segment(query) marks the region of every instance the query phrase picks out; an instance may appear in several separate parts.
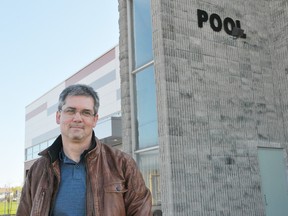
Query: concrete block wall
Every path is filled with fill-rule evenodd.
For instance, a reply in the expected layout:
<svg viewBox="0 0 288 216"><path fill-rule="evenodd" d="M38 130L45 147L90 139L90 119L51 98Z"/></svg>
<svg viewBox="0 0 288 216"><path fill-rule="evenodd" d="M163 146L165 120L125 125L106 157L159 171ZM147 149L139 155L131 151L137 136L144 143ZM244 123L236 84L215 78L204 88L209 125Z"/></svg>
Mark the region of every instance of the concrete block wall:
<svg viewBox="0 0 288 216"><path fill-rule="evenodd" d="M129 39L128 34L128 22L127 24L128 19L127 2L124 0L118 0L119 7L118 5L119 17L119 29L120 33L119 42L120 73L121 87L121 107L122 129L122 150L130 154L133 154L132 147L132 138L131 105L130 85L129 62L129 56L128 51L129 47L128 43Z"/></svg>
<svg viewBox="0 0 288 216"><path fill-rule="evenodd" d="M278 106L279 114L283 128L279 133L284 134L284 138L283 143L285 143L287 150L288 136L288 82L288 28L288 2L283 0L278 1L270 1L270 8L271 26L270 31L271 37L272 63L272 68L274 73L275 93L278 96L274 99Z"/></svg>
<svg viewBox="0 0 288 216"><path fill-rule="evenodd" d="M183 1L152 1L153 21L155 28L154 35L155 72L159 99L164 93L166 102L158 101L159 110L167 110L167 112L158 112L159 120L164 119L159 125L160 137L160 147L164 153L169 151L170 155L162 154L163 162L171 164L171 167L161 167L163 186L163 191L168 185L174 191L169 193L171 197L162 196L164 215L264 215L264 208L261 195L257 151L257 146L284 147L285 143L281 121L280 104L275 101L277 95L277 82L272 68L271 49L272 44L270 28L269 5L267 1L247 1L244 6L243 1ZM209 14L216 13L223 19L227 17L240 20L248 38L235 40L223 31L214 32L207 23L200 29L197 24L197 9L205 10ZM171 174L167 176L166 172Z"/></svg>
<svg viewBox="0 0 288 216"><path fill-rule="evenodd" d="M153 35L155 78L157 93L158 121L158 131L159 135L162 208L164 215L190 216L229 215L237 216L256 215L265 215L261 192L261 187L257 154L257 147L283 147L287 150L287 54L287 1L249 0L244 2L239 0L179 0L175 1L153 0L151 4ZM128 58L127 1L119 1L120 24L120 68L122 79L122 118L127 119L123 132L127 135L131 134L131 108L129 90ZM210 15L216 12L221 18L230 17L234 20L239 20L248 37L235 39L223 30L215 33L207 21L201 29L197 25L197 9L205 10ZM131 138L123 137L123 143Z"/></svg>

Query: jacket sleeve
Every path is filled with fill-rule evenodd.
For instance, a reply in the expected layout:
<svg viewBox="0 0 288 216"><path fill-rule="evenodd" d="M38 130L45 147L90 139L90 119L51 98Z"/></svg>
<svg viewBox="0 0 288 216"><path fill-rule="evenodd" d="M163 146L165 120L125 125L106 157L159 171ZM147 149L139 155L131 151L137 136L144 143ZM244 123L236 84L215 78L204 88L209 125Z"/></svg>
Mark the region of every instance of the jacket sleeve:
<svg viewBox="0 0 288 216"><path fill-rule="evenodd" d="M136 163L133 158L130 158L127 163L125 175L126 181L126 186L128 190L125 195L125 202L126 212L127 216L151 216L152 214L151 210L152 206L152 201L151 194L149 190L146 186L142 175L136 164Z"/></svg>
<svg viewBox="0 0 288 216"><path fill-rule="evenodd" d="M51 192L53 184L50 180L47 170L46 164L46 159L41 159L41 158L34 162L29 171L22 189L21 196L19 204L16 215L19 216L26 216L39 215L44 216L48 215L50 205L51 201ZM48 183L51 182L51 184Z"/></svg>
<svg viewBox="0 0 288 216"><path fill-rule="evenodd" d="M22 189L21 196L19 204L17 211L16 216L30 216L32 205L31 190L30 177L28 176L31 176L29 172L26 178L24 185Z"/></svg>

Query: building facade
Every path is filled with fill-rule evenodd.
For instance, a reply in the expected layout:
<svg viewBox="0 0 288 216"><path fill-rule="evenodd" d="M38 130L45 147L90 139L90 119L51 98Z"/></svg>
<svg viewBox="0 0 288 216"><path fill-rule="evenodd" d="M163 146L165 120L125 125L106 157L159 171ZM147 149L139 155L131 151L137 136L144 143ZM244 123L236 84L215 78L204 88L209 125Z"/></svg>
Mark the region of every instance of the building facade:
<svg viewBox="0 0 288 216"><path fill-rule="evenodd" d="M123 149L136 157L147 184L152 192L154 209L160 209L164 215L183 216L233 215L238 216L254 215L281 216L287 215L288 191L287 183L288 105L288 33L288 4L286 0L250 0L245 2L237 0L179 0L175 1L159 0L119 0L120 26L120 39L119 43L120 61Z"/></svg>
<svg viewBox="0 0 288 216"><path fill-rule="evenodd" d="M97 125L94 130L97 137L104 142L117 148L122 148L121 131L121 109L120 84L119 61L119 50L117 45L111 49L67 79L48 92L44 95L33 102L26 107L25 138L25 174L27 172L35 160L39 157L38 153L51 145L60 133L59 125L56 124L55 118L58 107L58 98L61 92L69 85L78 83L87 84L93 87L95 91L97 91L100 99L99 118Z"/></svg>

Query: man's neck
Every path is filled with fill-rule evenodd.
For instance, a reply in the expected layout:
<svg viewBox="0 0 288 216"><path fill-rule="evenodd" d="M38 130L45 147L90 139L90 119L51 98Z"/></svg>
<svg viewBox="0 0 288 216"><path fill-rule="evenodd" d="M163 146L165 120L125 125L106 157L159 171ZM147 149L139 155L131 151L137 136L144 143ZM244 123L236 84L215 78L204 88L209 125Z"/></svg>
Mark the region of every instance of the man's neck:
<svg viewBox="0 0 288 216"><path fill-rule="evenodd" d="M82 153L90 147L91 143L91 142L82 143L72 142L64 142L63 140L63 150L66 156L70 159L78 163L80 161Z"/></svg>

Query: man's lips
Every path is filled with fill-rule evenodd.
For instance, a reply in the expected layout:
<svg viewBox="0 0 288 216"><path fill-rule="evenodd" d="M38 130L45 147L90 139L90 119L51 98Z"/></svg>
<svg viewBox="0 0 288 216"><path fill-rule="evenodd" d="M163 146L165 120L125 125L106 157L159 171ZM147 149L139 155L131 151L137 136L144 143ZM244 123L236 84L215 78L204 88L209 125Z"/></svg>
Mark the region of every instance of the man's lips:
<svg viewBox="0 0 288 216"><path fill-rule="evenodd" d="M84 126L76 125L71 125L70 128L75 129L84 129Z"/></svg>

